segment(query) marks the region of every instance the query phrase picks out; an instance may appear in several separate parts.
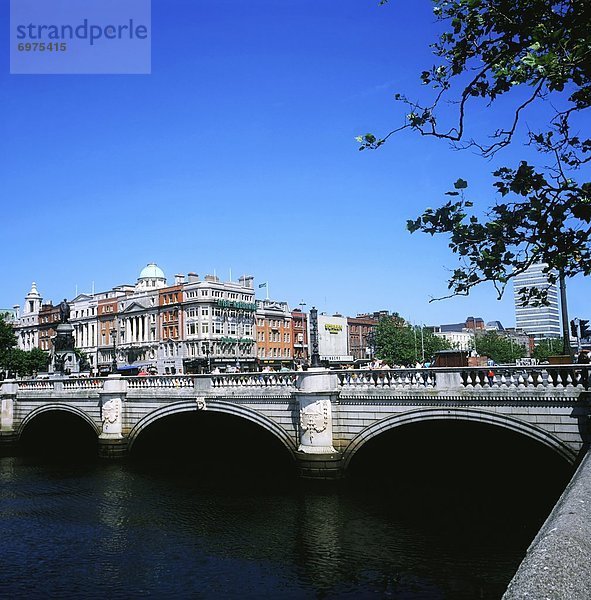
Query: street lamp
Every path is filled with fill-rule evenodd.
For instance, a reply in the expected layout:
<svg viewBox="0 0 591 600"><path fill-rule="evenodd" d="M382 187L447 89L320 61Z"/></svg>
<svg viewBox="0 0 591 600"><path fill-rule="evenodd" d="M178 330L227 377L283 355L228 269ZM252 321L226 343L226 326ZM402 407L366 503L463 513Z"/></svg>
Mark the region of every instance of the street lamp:
<svg viewBox="0 0 591 600"><path fill-rule="evenodd" d="M568 355L570 357L570 361L573 362L573 354L570 342L569 324L567 303L565 278L563 269L559 271L559 284L561 304L562 327L563 345L562 351L564 355Z"/></svg>
<svg viewBox="0 0 591 600"><path fill-rule="evenodd" d="M206 355L207 362L208 372L211 372L211 366L210 349L209 342L203 342L202 345L202 353Z"/></svg>
<svg viewBox="0 0 591 600"><path fill-rule="evenodd" d="M111 369L111 370L113 374L117 372L116 346L117 331L114 328L110 330L111 339L112 337L113 355Z"/></svg>
<svg viewBox="0 0 591 600"><path fill-rule="evenodd" d="M370 362L373 362L375 351L375 332L372 328L367 334L365 339L366 345L366 350L365 354L369 357Z"/></svg>
<svg viewBox="0 0 591 600"><path fill-rule="evenodd" d="M318 344L318 329L317 310L314 306L310 311L310 331L311 353L311 368L317 368L321 366L320 361L319 349Z"/></svg>
<svg viewBox="0 0 591 600"><path fill-rule="evenodd" d="M304 308L306 304L302 299L299 304L300 310L302 334L302 346L300 354L301 362L305 362L307 358L305 349L306 345L306 331L304 315Z"/></svg>

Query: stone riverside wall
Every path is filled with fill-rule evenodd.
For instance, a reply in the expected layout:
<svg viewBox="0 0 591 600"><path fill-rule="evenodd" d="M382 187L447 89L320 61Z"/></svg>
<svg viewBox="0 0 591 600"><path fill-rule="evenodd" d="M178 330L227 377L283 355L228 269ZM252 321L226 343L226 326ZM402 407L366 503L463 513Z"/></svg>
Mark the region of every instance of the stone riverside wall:
<svg viewBox="0 0 591 600"><path fill-rule="evenodd" d="M591 596L591 451L587 453L574 476L529 548L525 557L504 595L503 600L529 599L534 600L589 600Z"/></svg>

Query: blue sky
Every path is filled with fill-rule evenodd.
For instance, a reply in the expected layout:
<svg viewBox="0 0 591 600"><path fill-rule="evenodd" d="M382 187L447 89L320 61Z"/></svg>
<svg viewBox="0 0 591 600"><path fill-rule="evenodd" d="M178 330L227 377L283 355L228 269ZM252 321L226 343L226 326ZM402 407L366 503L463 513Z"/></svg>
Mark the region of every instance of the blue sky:
<svg viewBox="0 0 591 600"><path fill-rule="evenodd" d="M404 109L392 100L398 90L416 98L425 93L417 76L433 63L428 47L437 34L429 0L399 1L379 8L377 0L216 0L152 0L152 75L9 75L8 2L1 2L2 42L0 49L0 121L2 228L3 285L0 289L0 307L21 303L33 280L46 300L56 301L91 289L104 290L121 283L133 283L146 262L157 261L171 281L175 273L216 273L225 279L247 273L269 283L271 298L348 315L382 309L395 310L416 323L457 322L470 315L514 325L512 295L499 302L491 286L483 286L468 297L429 303L429 297L445 295L448 272L457 265L444 239L406 233L406 220L439 203L457 177L468 179L474 198L488 205L494 198L489 186L495 165L467 152L454 152L443 142L402 133L377 152L358 152L354 136L367 132L383 133L403 122ZM570 316L586 316L589 282L579 278L569 282ZM470 124L474 131L487 132L495 126L491 111L476 109ZM518 148L506 151L496 162L512 163Z"/></svg>

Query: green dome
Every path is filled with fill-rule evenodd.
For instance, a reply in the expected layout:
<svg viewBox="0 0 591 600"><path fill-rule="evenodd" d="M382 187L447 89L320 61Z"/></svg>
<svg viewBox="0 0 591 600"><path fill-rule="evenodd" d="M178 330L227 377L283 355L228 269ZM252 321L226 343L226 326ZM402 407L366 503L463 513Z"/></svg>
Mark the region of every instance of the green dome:
<svg viewBox="0 0 591 600"><path fill-rule="evenodd" d="M150 263L145 267L143 268L139 276L139 280L146 279L166 279L164 272L154 263Z"/></svg>

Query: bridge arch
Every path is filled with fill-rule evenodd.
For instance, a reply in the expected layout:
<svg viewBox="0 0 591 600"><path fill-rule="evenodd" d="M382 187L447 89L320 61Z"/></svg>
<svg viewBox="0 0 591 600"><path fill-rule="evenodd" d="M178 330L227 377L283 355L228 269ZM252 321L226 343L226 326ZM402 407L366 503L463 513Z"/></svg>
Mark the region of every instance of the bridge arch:
<svg viewBox="0 0 591 600"><path fill-rule="evenodd" d="M476 409L464 408L447 408L425 408L387 417L369 426L357 435L346 447L343 454L343 469L347 469L353 457L369 440L382 433L407 424L436 420L458 420L478 422L505 428L531 438L551 448L571 464L576 461L577 453L564 442L550 433L533 424L508 416Z"/></svg>
<svg viewBox="0 0 591 600"><path fill-rule="evenodd" d="M222 400L212 400L208 399L206 409L202 409L207 411L227 414L245 419L254 423L266 430L279 440L289 453L294 461L297 448L291 436L279 425L267 416L247 407ZM183 401L161 407L150 413L138 421L130 431L128 435L128 449L131 450L140 433L151 424L167 416L184 412L195 412L200 410L195 401Z"/></svg>
<svg viewBox="0 0 591 600"><path fill-rule="evenodd" d="M24 430L28 424L42 413L59 411L63 412L67 412L75 415L81 419L92 428L97 437L100 435L101 431L100 425L96 424L86 412L74 406L60 403L50 403L36 408L25 416L17 429L17 437L20 439Z"/></svg>

